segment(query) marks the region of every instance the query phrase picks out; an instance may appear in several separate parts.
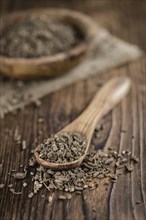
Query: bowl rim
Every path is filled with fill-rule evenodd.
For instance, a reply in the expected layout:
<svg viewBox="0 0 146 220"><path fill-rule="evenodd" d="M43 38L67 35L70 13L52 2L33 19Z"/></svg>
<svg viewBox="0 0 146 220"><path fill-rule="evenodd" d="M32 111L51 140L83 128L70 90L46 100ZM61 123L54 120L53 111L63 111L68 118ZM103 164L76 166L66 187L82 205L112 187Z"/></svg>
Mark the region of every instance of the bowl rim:
<svg viewBox="0 0 146 220"><path fill-rule="evenodd" d="M68 9L56 8L46 8L48 9L40 8L33 8L35 9L30 9L13 12L14 13L8 14L8 13L1 17L1 23L2 23L10 19L13 20L17 17L15 16L22 17L26 17L26 15L34 15L39 13L39 15L43 14L44 15L51 14L55 14L61 18L61 16L65 17L65 16L74 20L75 21L80 21L80 24L84 25L87 29L86 32L86 36L84 33L84 38L81 42L70 49L53 55L49 55L38 57L29 58L21 57L20 58L16 57L12 57L0 55L1 62L5 62L3 63L8 64L14 65L12 64L23 64L34 65L38 64L59 62L64 60L69 59L80 56L82 54L86 51L89 45L90 45L94 38L98 28L94 20L88 16L80 12ZM5 27L9 25L9 23L5 26L4 24L1 28L1 31L5 29ZM82 33L84 32L80 29ZM77 25L77 23L74 24Z"/></svg>

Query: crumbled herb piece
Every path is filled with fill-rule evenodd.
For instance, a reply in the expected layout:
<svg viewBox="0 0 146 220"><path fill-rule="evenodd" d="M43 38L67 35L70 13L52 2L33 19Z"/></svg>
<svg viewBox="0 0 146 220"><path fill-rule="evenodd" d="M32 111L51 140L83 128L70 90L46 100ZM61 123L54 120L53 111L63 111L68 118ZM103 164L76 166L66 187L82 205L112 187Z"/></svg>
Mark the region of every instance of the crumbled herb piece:
<svg viewBox="0 0 146 220"><path fill-rule="evenodd" d="M123 158L122 161L124 163L126 163L128 161L127 158Z"/></svg>
<svg viewBox="0 0 146 220"><path fill-rule="evenodd" d="M34 103L36 107L40 107L41 106L41 102L38 98L37 100L34 100L33 103Z"/></svg>
<svg viewBox="0 0 146 220"><path fill-rule="evenodd" d="M28 163L30 167L32 167L36 165L37 163L35 158L33 157L30 158Z"/></svg>
<svg viewBox="0 0 146 220"><path fill-rule="evenodd" d="M0 185L0 189L3 189L5 185L2 183Z"/></svg>
<svg viewBox="0 0 146 220"><path fill-rule="evenodd" d="M136 163L138 163L139 162L139 158L137 156L133 155L131 156L131 160L132 160Z"/></svg>
<svg viewBox="0 0 146 220"><path fill-rule="evenodd" d="M51 203L53 199L51 195L50 197L49 195L48 202Z"/></svg>
<svg viewBox="0 0 146 220"><path fill-rule="evenodd" d="M59 195L58 199L59 198L61 200L66 200L68 198L64 195Z"/></svg>
<svg viewBox="0 0 146 220"><path fill-rule="evenodd" d="M72 195L71 194L67 194L66 196L69 201L72 197Z"/></svg>
<svg viewBox="0 0 146 220"><path fill-rule="evenodd" d="M112 174L111 177L112 180L117 180L117 178L116 174Z"/></svg>
<svg viewBox="0 0 146 220"><path fill-rule="evenodd" d="M22 142L22 149L25 150L27 146L26 145L26 141L24 139Z"/></svg>
<svg viewBox="0 0 146 220"><path fill-rule="evenodd" d="M128 164L126 167L126 170L130 172L132 172L134 168L133 165Z"/></svg>
<svg viewBox="0 0 146 220"><path fill-rule="evenodd" d="M78 133L73 133L63 132L61 133L57 135L57 134L46 140L41 144L39 150L38 148L39 156L39 157L45 160L50 162L57 163L71 162L78 159L79 158L83 155L85 150L87 141L85 137Z"/></svg>
<svg viewBox="0 0 146 220"><path fill-rule="evenodd" d="M126 153L126 151L124 149L122 152L122 155L125 155Z"/></svg>
<svg viewBox="0 0 146 220"><path fill-rule="evenodd" d="M92 208L93 212L97 212L97 209L94 207Z"/></svg>
<svg viewBox="0 0 146 220"><path fill-rule="evenodd" d="M77 194L81 195L83 193L80 191L76 191Z"/></svg>
<svg viewBox="0 0 146 220"><path fill-rule="evenodd" d="M16 195L18 195L22 194L22 191L18 192L14 191L16 190L12 188L10 188L11 193L12 193Z"/></svg>
<svg viewBox="0 0 146 220"><path fill-rule="evenodd" d="M34 195L34 193L32 191L28 196L28 198L32 198Z"/></svg>
<svg viewBox="0 0 146 220"><path fill-rule="evenodd" d="M8 29L3 31L0 36L0 54L5 56L12 57L21 57L28 58L39 57L43 56L52 55L66 51L77 45L81 41L82 37L78 30L72 25L66 22L55 22L48 21L48 18L44 16L30 16L22 21L17 22L17 25L14 25Z"/></svg>
<svg viewBox="0 0 146 220"><path fill-rule="evenodd" d="M27 183L25 181L23 184L23 187L26 187L27 185Z"/></svg>
<svg viewBox="0 0 146 220"><path fill-rule="evenodd" d="M44 121L44 119L42 118L38 118L38 123L43 123Z"/></svg>
<svg viewBox="0 0 146 220"><path fill-rule="evenodd" d="M18 180L25 179L26 175L26 173L17 172L17 173L12 174L12 176L16 179L20 179Z"/></svg>
<svg viewBox="0 0 146 220"><path fill-rule="evenodd" d="M105 163L105 164L109 164L113 162L115 160L112 158L110 158L106 160Z"/></svg>

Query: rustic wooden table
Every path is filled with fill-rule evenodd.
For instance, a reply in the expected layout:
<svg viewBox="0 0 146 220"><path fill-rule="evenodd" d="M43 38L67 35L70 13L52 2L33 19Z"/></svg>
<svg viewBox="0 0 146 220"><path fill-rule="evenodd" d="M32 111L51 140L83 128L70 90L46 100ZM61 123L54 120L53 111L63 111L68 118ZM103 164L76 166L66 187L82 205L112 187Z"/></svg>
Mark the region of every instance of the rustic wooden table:
<svg viewBox="0 0 146 220"><path fill-rule="evenodd" d="M116 184L112 184L107 187L101 179L99 186L96 190L92 191L85 190L82 195L73 194L72 200L64 201L57 200L58 193L54 192L52 204L48 204L48 197L50 193L45 189L41 190L32 200L28 199L27 195L30 189L28 187L22 195L13 195L6 186L0 193L0 219L5 220L15 219L22 220L35 219L33 220L54 219L58 220L65 219L77 220L86 219L92 219L131 220L142 220L146 219L146 80L145 57L136 61L117 68L101 75L100 78L108 79L115 75L126 75L130 76L133 82L131 92L103 121L103 129L100 133L96 147L106 149L107 146L115 146L118 152L128 148L140 158L140 162L136 166L132 173L119 178ZM8 185L10 182L10 175L7 175L10 170L16 168L19 163L27 163L34 142L40 143L42 140L66 125L82 112L89 102L97 90L97 85L96 85L99 75L90 79L84 80L70 86L43 98L41 108L36 108L32 105L21 111L16 115L7 115L1 122L0 138L1 142L0 153L0 164L4 164L0 170L1 181ZM28 1L18 0L2 0L0 7L2 13L10 12L16 10L37 7L44 7L49 6L70 8L85 12L94 18L100 25L105 27L113 34L129 42L137 45L146 52L146 4L145 0L98 1L94 0L88 0L84 1L76 0L67 1L59 0L53 0L49 1L45 0L38 1L32 0ZM17 128L28 148L23 152L20 147L16 146L14 140L14 135ZM41 124L36 123L39 117L45 118L45 123ZM17 183L17 190L21 189L22 183ZM42 193L46 195L44 198L41 197ZM39 134L40 129L43 133ZM96 208L96 212L92 209Z"/></svg>

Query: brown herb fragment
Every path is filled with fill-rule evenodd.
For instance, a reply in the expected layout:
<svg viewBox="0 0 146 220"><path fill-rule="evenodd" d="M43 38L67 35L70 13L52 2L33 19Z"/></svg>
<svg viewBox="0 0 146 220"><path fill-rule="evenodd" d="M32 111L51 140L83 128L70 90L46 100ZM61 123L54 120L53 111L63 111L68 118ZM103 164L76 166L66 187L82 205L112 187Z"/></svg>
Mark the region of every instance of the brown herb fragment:
<svg viewBox="0 0 146 220"><path fill-rule="evenodd" d="M83 193L80 191L76 191L77 194L81 195Z"/></svg>
<svg viewBox="0 0 146 220"><path fill-rule="evenodd" d="M112 147L108 147L108 150L111 151L115 150L116 149Z"/></svg>
<svg viewBox="0 0 146 220"><path fill-rule="evenodd" d="M94 171L93 176L94 178L98 176L100 173L99 171L95 172Z"/></svg>
<svg viewBox="0 0 146 220"><path fill-rule="evenodd" d="M123 158L122 161L124 163L126 163L128 161L127 158Z"/></svg>
<svg viewBox="0 0 146 220"><path fill-rule="evenodd" d="M110 158L106 160L105 163L106 165L111 163L115 160L112 158Z"/></svg>
<svg viewBox="0 0 146 220"><path fill-rule="evenodd" d="M122 155L125 155L126 153L126 151L124 149L122 152Z"/></svg>
<svg viewBox="0 0 146 220"><path fill-rule="evenodd" d="M66 200L68 198L64 195L59 195L58 199L59 198L61 200Z"/></svg>
<svg viewBox="0 0 146 220"><path fill-rule="evenodd" d="M74 188L76 189L74 190L81 191L83 190L83 187L81 187L75 186Z"/></svg>
<svg viewBox="0 0 146 220"><path fill-rule="evenodd" d="M37 163L35 158L33 157L30 158L28 163L30 167L32 167L36 165Z"/></svg>
<svg viewBox="0 0 146 220"><path fill-rule="evenodd" d="M44 119L43 118L39 118L38 121L38 123L43 123L44 121Z"/></svg>
<svg viewBox="0 0 146 220"><path fill-rule="evenodd" d="M2 183L0 185L0 189L3 189L5 185Z"/></svg>
<svg viewBox="0 0 146 220"><path fill-rule="evenodd" d="M26 187L27 185L27 183L25 181L23 184L23 187Z"/></svg>
<svg viewBox="0 0 146 220"><path fill-rule="evenodd" d="M22 142L22 149L25 150L26 148L26 141L24 139Z"/></svg>
<svg viewBox="0 0 146 220"><path fill-rule="evenodd" d="M132 160L136 163L138 163L139 162L139 158L137 156L133 155L131 156L131 160Z"/></svg>
<svg viewBox="0 0 146 220"><path fill-rule="evenodd" d="M72 197L72 195L71 194L67 194L66 196L69 201Z"/></svg>
<svg viewBox="0 0 146 220"><path fill-rule="evenodd" d="M53 198L52 196L49 196L48 201L50 204L52 202Z"/></svg>
<svg viewBox="0 0 146 220"><path fill-rule="evenodd" d="M37 100L34 100L33 103L34 103L36 107L40 107L41 106L41 102L38 98Z"/></svg>
<svg viewBox="0 0 146 220"><path fill-rule="evenodd" d="M115 164L118 169L120 169L124 168L124 165L122 165L118 162L120 161L117 161L116 164Z"/></svg>
<svg viewBox="0 0 146 220"><path fill-rule="evenodd" d="M14 141L18 141L17 140L19 134L18 133L18 128L16 128L14 134Z"/></svg>
<svg viewBox="0 0 146 220"><path fill-rule="evenodd" d="M34 193L32 191L30 194L29 192L28 198L32 198L34 195Z"/></svg>
<svg viewBox="0 0 146 220"><path fill-rule="evenodd" d="M21 144L21 135L19 133L15 138L16 143L19 145Z"/></svg>
<svg viewBox="0 0 146 220"><path fill-rule="evenodd" d="M17 172L17 173L12 174L12 176L16 179L21 180L26 178L26 173Z"/></svg>
<svg viewBox="0 0 146 220"><path fill-rule="evenodd" d="M126 167L126 169L128 172L132 172L134 168L133 165L128 164Z"/></svg>
<svg viewBox="0 0 146 220"><path fill-rule="evenodd" d="M69 188L69 192L74 192L75 188L74 190L74 187L70 187L72 188Z"/></svg>
<svg viewBox="0 0 146 220"><path fill-rule="evenodd" d="M116 174L112 174L111 177L112 180L117 180L117 178Z"/></svg>
<svg viewBox="0 0 146 220"><path fill-rule="evenodd" d="M97 209L94 207L92 208L93 212L97 212Z"/></svg>
<svg viewBox="0 0 146 220"><path fill-rule="evenodd" d="M132 152L130 150L126 150L126 152L128 156L131 155Z"/></svg>
<svg viewBox="0 0 146 220"><path fill-rule="evenodd" d="M58 53L69 50L80 42L82 38L82 36L78 30L74 26L69 23L65 22L49 22L47 17L43 16L28 16L22 21L17 22L17 25L13 24L10 28L2 33L0 37L0 54L5 56L12 57L22 57L29 58L38 57L57 54Z"/></svg>
<svg viewBox="0 0 146 220"><path fill-rule="evenodd" d="M43 142L38 149L39 157L47 161L55 163L55 162L58 163L71 162L78 159L79 158L83 155L86 147L86 139L82 135L78 133L73 133L63 132L61 133L53 136Z"/></svg>
<svg viewBox="0 0 146 220"><path fill-rule="evenodd" d="M119 176L123 174L122 172L117 172L117 176Z"/></svg>
<svg viewBox="0 0 146 220"><path fill-rule="evenodd" d="M18 192L14 191L16 190L12 188L10 188L11 193L12 193L16 195L18 195L22 194L22 191Z"/></svg>

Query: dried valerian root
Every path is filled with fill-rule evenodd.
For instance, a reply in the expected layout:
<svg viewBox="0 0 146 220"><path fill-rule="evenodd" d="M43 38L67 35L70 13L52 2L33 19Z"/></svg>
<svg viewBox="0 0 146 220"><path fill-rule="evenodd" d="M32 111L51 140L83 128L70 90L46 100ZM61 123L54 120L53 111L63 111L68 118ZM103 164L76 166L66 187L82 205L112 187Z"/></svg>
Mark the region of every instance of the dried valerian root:
<svg viewBox="0 0 146 220"><path fill-rule="evenodd" d="M65 51L69 50L73 47L77 45L82 39L81 33L79 33L78 29L72 25L68 23L60 22L48 22L48 18L44 16L30 16L25 19L21 21L7 30L3 31L3 32L0 36L0 54L5 56L14 57L23 57L28 58L39 57L49 55L53 55ZM35 104L40 105L38 102Z"/></svg>
<svg viewBox="0 0 146 220"><path fill-rule="evenodd" d="M129 164L126 166L126 170L130 172L132 172L134 168L133 165Z"/></svg>
<svg viewBox="0 0 146 220"><path fill-rule="evenodd" d="M104 179L105 185L107 185L111 182L116 183L118 177L122 175L125 171L129 173L133 171L135 163L132 156L130 151L123 151L120 153L116 152L115 149L110 148L106 153L100 150L88 153L80 166L69 170L56 171L49 169L45 168L38 164L36 166L36 161L34 157L31 158L28 164L24 168L24 172L15 172L15 179L19 179L23 181L25 178L29 167L31 168L31 171L34 175L30 175L31 180L33 183L32 191L29 193L28 198L32 198L44 185L48 191L54 190L58 190L65 193L59 195L59 200L67 200L72 198L72 193L75 192L78 194L82 194L85 189L93 190L97 188L99 184L99 179ZM18 192L13 189L13 185L9 184L10 191L14 194L21 194L22 192ZM23 182L23 187L27 187L26 181ZM136 162L139 159L135 156L136 158ZM116 167L116 173L114 171ZM32 169L36 169L33 172ZM3 189L3 183L1 187ZM52 202L52 197L50 199ZM81 142L83 141L79 139Z"/></svg>
<svg viewBox="0 0 146 220"><path fill-rule="evenodd" d="M97 180L100 179L106 179L108 180L108 184L111 182L115 183L117 180L117 178L123 173L120 171L114 174L114 170L115 166L116 166L118 170L125 167L129 172L133 171L131 169L132 165L129 164L131 158L128 159L128 153L120 154L119 154L114 150L110 149L108 153L104 153L103 151L93 152L89 154L87 154L80 167L74 168L69 170L57 171L45 168L39 165L39 166L35 175L33 179L34 185L34 192L37 193L37 192L43 185L50 191L54 189L72 193L73 191L82 192L85 188L90 188L90 190L94 189L98 187L98 183ZM65 196L64 194L62 199L65 199L66 194ZM120 167L119 167L115 164L119 164ZM126 157L127 154L127 159Z"/></svg>
<svg viewBox="0 0 146 220"><path fill-rule="evenodd" d="M59 199L64 200L68 199L67 198L65 195L61 195L60 194Z"/></svg>
<svg viewBox="0 0 146 220"><path fill-rule="evenodd" d="M84 136L78 133L74 133L62 132L62 133L54 135L46 140L41 144L40 145L39 150L38 148L39 157L47 161L54 163L60 163L71 162L78 159L84 154L86 147L87 140L86 139Z"/></svg>
<svg viewBox="0 0 146 220"><path fill-rule="evenodd" d="M137 158L134 154L133 156L132 154L131 159L132 160L136 163L140 162L139 161L138 156Z"/></svg>
<svg viewBox="0 0 146 220"><path fill-rule="evenodd" d="M17 192L19 191L16 192L15 189L11 188L10 189L11 193L15 194L16 195L21 195L22 193L22 191Z"/></svg>
<svg viewBox="0 0 146 220"><path fill-rule="evenodd" d="M34 195L34 193L32 191L28 196L28 198L32 198Z"/></svg>
<svg viewBox="0 0 146 220"><path fill-rule="evenodd" d="M17 179L21 180L26 178L26 173L17 172L11 175L16 179Z"/></svg>
<svg viewBox="0 0 146 220"><path fill-rule="evenodd" d="M5 185L2 183L0 185L0 189L3 189Z"/></svg>
<svg viewBox="0 0 146 220"><path fill-rule="evenodd" d="M27 146L26 145L26 141L24 139L22 142L22 150L26 150Z"/></svg>

